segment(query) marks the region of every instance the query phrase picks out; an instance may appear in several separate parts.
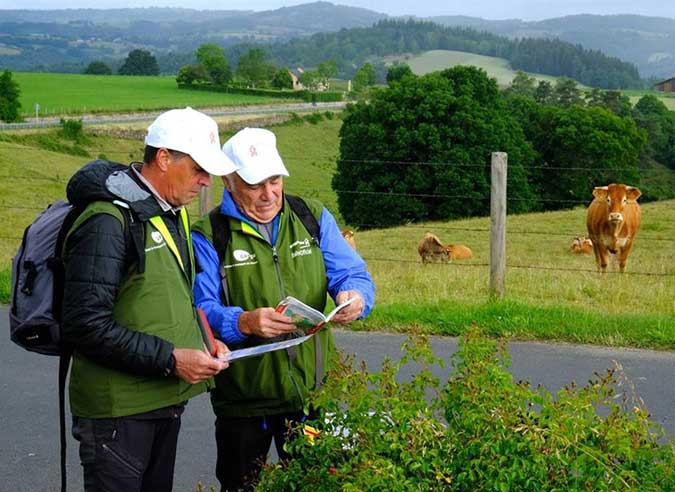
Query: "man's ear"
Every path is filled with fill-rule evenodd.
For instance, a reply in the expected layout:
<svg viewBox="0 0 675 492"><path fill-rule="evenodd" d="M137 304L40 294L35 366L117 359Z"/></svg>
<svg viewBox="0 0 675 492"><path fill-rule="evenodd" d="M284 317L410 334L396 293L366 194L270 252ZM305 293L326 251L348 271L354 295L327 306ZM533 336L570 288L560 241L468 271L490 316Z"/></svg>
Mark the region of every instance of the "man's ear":
<svg viewBox="0 0 675 492"><path fill-rule="evenodd" d="M156 154L155 163L161 172L167 172L169 166L171 162L171 155L168 149L164 148L159 148Z"/></svg>

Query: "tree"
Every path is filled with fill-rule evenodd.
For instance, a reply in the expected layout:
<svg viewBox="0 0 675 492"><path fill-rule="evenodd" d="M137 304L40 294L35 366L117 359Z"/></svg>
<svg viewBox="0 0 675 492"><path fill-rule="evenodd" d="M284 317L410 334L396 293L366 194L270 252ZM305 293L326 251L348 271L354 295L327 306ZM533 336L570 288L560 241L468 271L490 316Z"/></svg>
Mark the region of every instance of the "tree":
<svg viewBox="0 0 675 492"><path fill-rule="evenodd" d="M183 66L179 69L177 74L176 81L179 85L190 85L194 82L204 80L208 78L203 66L200 64L192 65L188 64Z"/></svg>
<svg viewBox="0 0 675 492"><path fill-rule="evenodd" d="M215 44L203 44L196 50L196 57L199 63L202 67L202 73L205 73L213 84L218 85L226 85L231 80L232 76L231 70L228 62L224 55L223 49L219 46Z"/></svg>
<svg viewBox="0 0 675 492"><path fill-rule="evenodd" d="M414 75L410 67L406 64L395 64L387 70L386 78L386 82L389 84L395 81L399 81L405 77Z"/></svg>
<svg viewBox="0 0 675 492"><path fill-rule="evenodd" d="M21 117L20 112L21 104L19 100L20 94L20 88L18 83L13 79L12 74L9 70L5 70L0 77L0 119L8 123L20 121Z"/></svg>
<svg viewBox="0 0 675 492"><path fill-rule="evenodd" d="M519 108L511 112L520 119L522 128L538 154L538 165L530 174L530 181L534 189L542 199L542 208L550 210L569 207L589 201L593 187L618 182L639 186L639 164L641 152L645 143L645 136L631 118L622 118L603 108L577 106L563 107L552 105L525 105L521 102L515 101Z"/></svg>
<svg viewBox="0 0 675 492"><path fill-rule="evenodd" d="M535 85L536 79L528 75L522 71L518 71L516 75L512 81L510 86L507 90L511 93L527 97L535 98L536 89Z"/></svg>
<svg viewBox="0 0 675 492"><path fill-rule="evenodd" d="M511 212L531 210L535 204L525 170L533 162L534 154L518 124L509 114L495 81L487 76L485 71L472 67L460 66L418 77L407 77L374 93L368 103L362 102L348 106L340 135L340 156L332 184L337 194L339 209L346 222L354 224L367 224L371 227L398 225L407 221L436 220L489 214L490 185L489 166L491 151L509 152L509 208ZM462 195L460 200L447 195Z"/></svg>
<svg viewBox="0 0 675 492"><path fill-rule="evenodd" d="M556 82L554 90L555 104L564 107L568 107L574 105L582 105L584 101L581 96L581 92L574 80L564 77L560 77Z"/></svg>
<svg viewBox="0 0 675 492"><path fill-rule="evenodd" d="M108 65L102 61L91 61L86 68L83 73L85 74L100 75L112 75L112 70Z"/></svg>
<svg viewBox="0 0 675 492"><path fill-rule="evenodd" d="M538 103L543 104L552 104L554 100L552 84L545 80L540 81L535 90L534 98Z"/></svg>
<svg viewBox="0 0 675 492"><path fill-rule="evenodd" d="M281 89L293 89L293 79L288 69L289 68L281 68L275 72L271 83L274 88Z"/></svg>
<svg viewBox="0 0 675 492"><path fill-rule="evenodd" d="M134 49L129 54L118 71L119 75L130 75L134 76L147 75L159 75L159 69L156 58L148 51L141 49Z"/></svg>
<svg viewBox="0 0 675 492"><path fill-rule="evenodd" d="M240 56L238 67L238 75L248 82L251 87L256 87L271 79L275 71L274 66L266 62L266 55L263 49L259 48L252 48Z"/></svg>
<svg viewBox="0 0 675 492"><path fill-rule="evenodd" d="M675 113L669 110L661 100L653 95L647 94L639 100L634 109L634 118L639 128L643 129L648 134L648 139L647 154L656 160L672 169L675 169Z"/></svg>
<svg viewBox="0 0 675 492"><path fill-rule="evenodd" d="M377 82L375 69L372 64L366 63L358 69L354 77L354 90L358 92L363 90L375 84Z"/></svg>
<svg viewBox="0 0 675 492"><path fill-rule="evenodd" d="M299 75L299 82L306 88L310 90L316 90L320 81L319 73L315 70L306 70Z"/></svg>
<svg viewBox="0 0 675 492"><path fill-rule="evenodd" d="M325 89L329 88L329 79L335 77L337 74L337 64L335 60L328 60L319 64L317 68L317 72L320 79L321 85L322 83Z"/></svg>
<svg viewBox="0 0 675 492"><path fill-rule="evenodd" d="M587 105L603 107L622 117L630 116L632 111L632 105L629 98L619 91L609 90L603 90L595 88L586 94Z"/></svg>

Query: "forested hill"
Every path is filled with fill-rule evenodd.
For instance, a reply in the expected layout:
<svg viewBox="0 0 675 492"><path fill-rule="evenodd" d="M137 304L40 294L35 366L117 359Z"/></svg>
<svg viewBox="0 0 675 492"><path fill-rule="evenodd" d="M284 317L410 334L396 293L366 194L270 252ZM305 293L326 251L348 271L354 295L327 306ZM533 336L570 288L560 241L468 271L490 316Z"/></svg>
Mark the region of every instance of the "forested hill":
<svg viewBox="0 0 675 492"><path fill-rule="evenodd" d="M506 20L487 20L479 18L456 16L436 17L429 19L447 26L462 27L470 27L513 38L519 37L556 38L576 44L580 44L589 49L595 49L635 64L642 75L663 78L675 75L675 19L632 15L613 15L609 16L589 15L576 15L533 22L528 22L516 19Z"/></svg>
<svg viewBox="0 0 675 492"><path fill-rule="evenodd" d="M115 69L133 48L141 48L151 51L158 59L162 72L174 73L183 64L193 62L193 52L203 43L217 43L224 47L243 42L269 42L359 26L369 26L388 15L365 9L338 5L327 2L315 2L301 5L265 11L199 10L174 8L30 10L0 10L0 67L26 71L81 72L91 60L103 60Z"/></svg>
<svg viewBox="0 0 675 492"><path fill-rule="evenodd" d="M350 78L361 64L384 56L407 53L418 53L430 50L455 50L508 59L514 69L556 76L567 76L589 86L611 89L641 87L642 82L635 66L597 51L585 49L581 46L558 40L542 39L528 39L516 40L468 28L442 26L436 23L411 20L383 20L371 27L344 29L334 33L318 33L312 36L264 46L266 51L278 66L315 66L328 59L335 59L341 76ZM232 46L227 52L229 59L237 59L239 54L250 48L251 44Z"/></svg>

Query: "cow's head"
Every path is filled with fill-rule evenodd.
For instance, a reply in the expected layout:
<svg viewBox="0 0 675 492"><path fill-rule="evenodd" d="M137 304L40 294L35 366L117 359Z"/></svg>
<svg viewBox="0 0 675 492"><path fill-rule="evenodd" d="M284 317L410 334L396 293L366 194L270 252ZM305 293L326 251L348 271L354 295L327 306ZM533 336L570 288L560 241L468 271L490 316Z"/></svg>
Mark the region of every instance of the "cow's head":
<svg viewBox="0 0 675 492"><path fill-rule="evenodd" d="M603 201L607 204L608 214L608 221L616 225L624 221L623 215L625 203L634 203L642 193L638 188L621 184L609 184L611 185L600 187L595 187L593 191L593 196L597 199Z"/></svg>

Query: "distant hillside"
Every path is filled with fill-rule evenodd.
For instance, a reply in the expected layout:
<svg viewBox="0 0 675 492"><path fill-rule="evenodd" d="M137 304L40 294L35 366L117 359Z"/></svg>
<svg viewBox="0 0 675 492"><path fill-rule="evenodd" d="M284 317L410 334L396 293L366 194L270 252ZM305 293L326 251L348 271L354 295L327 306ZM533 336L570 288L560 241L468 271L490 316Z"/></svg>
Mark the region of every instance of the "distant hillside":
<svg viewBox="0 0 675 492"><path fill-rule="evenodd" d="M515 19L494 21L471 17L457 16L434 17L429 20L451 26L470 27L513 38L518 37L554 37L592 49L596 49L636 65L642 75L663 78L675 75L675 19L629 15L600 16L596 15L576 15L533 22L528 22Z"/></svg>
<svg viewBox="0 0 675 492"><path fill-rule="evenodd" d="M265 46L265 50L279 66L315 66L322 61L330 59L336 60L341 77L350 79L358 67L365 62L376 62L384 57L409 53L416 54L431 50L451 50L507 59L512 69L555 76L567 76L589 86L610 89L641 87L643 83L635 66L595 50L587 50L580 46L553 39L513 39L464 27L446 27L435 23L409 20L383 20L371 27L346 29L331 33L318 33L309 37L296 38L286 42L278 42ZM226 51L230 59L238 59L239 54L253 45L237 45Z"/></svg>
<svg viewBox="0 0 675 492"><path fill-rule="evenodd" d="M315 33L370 25L388 16L370 10L336 5L326 2L317 2L260 12L247 11L213 10L204 11L172 8L98 9L38 10L2 10L0 17L0 67L26 71L42 70L80 72L87 63L95 59L103 60L115 67L128 52L139 47L149 50L157 56L163 72L174 73L181 64L192 62L191 53L203 43L215 43L225 46L246 42L283 40Z"/></svg>
<svg viewBox="0 0 675 492"><path fill-rule="evenodd" d="M484 69L490 77L495 78L501 87L506 87L511 83L517 72L511 68L508 61L502 58L492 57L457 51L443 50L432 50L414 56L410 55L400 55L385 57L384 61L389 65L397 62L407 64L415 74L420 75L452 67L457 65L474 66ZM545 80L555 84L556 77L537 74L530 74L537 80Z"/></svg>

